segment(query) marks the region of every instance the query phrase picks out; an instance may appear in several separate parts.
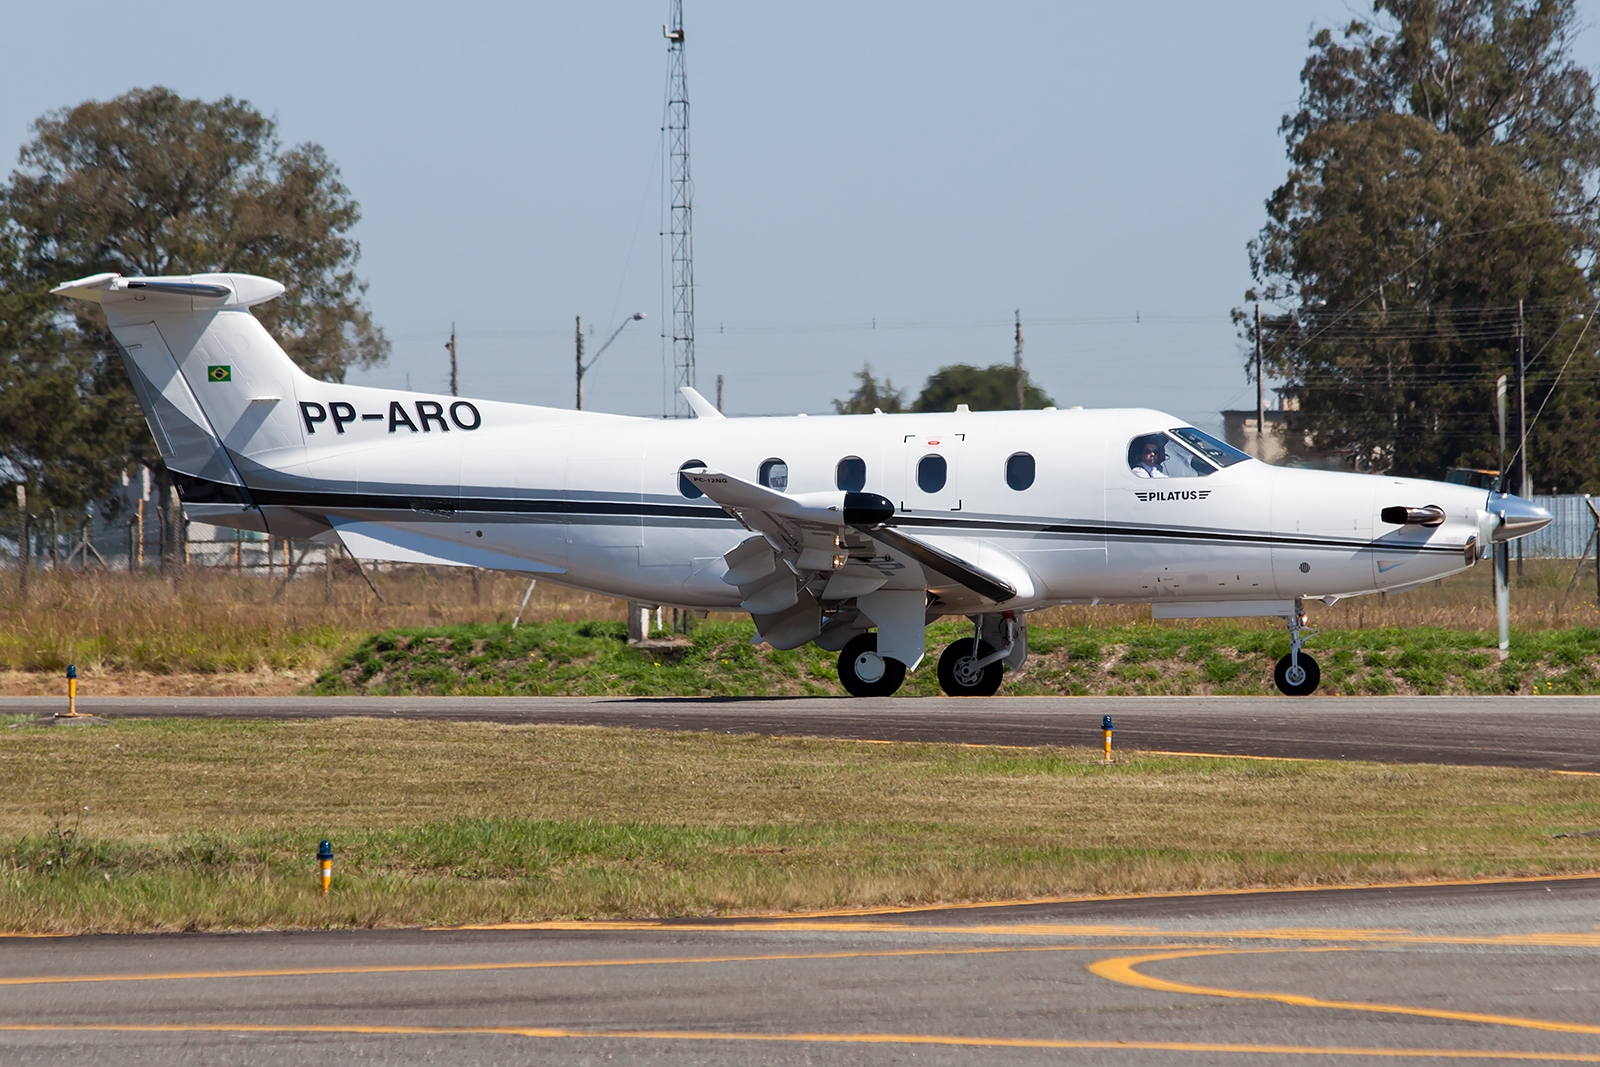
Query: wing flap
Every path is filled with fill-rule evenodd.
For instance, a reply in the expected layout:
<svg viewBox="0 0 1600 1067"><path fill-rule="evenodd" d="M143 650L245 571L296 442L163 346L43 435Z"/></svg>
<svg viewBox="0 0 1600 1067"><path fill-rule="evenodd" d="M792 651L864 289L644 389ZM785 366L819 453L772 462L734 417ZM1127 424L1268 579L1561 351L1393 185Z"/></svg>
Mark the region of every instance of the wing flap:
<svg viewBox="0 0 1600 1067"><path fill-rule="evenodd" d="M1018 596L1018 588L1010 582L927 542L890 527L875 527L861 531L914 560L926 570L939 574L996 603L1004 603Z"/></svg>

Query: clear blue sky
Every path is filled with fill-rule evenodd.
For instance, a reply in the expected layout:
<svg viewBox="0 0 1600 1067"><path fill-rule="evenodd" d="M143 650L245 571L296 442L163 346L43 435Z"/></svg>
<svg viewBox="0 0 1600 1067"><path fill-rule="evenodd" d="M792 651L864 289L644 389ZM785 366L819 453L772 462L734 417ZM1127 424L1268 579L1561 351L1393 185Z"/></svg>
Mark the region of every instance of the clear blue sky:
<svg viewBox="0 0 1600 1067"><path fill-rule="evenodd" d="M1366 10L1332 0L1132 5L911 3L774 5L685 0L694 175L699 385L709 396L722 373L730 412L828 412L864 361L913 391L941 363L1010 361L1012 309L1022 310L1030 371L1059 404L1155 406L1213 428L1221 407L1254 405L1229 313L1250 283L1244 245L1263 223L1263 202L1286 170L1277 120L1294 106L1309 31ZM357 229L370 306L394 343L390 363L353 381L445 389L447 331L458 323L464 394L570 406L574 315L605 334L635 309L650 317L627 328L590 377L589 407L645 415L667 410L662 338L660 130L665 79L664 0L606 4L167 4L152 6L9 5L0 36L0 153L12 159L40 113L154 83L207 99L233 94L277 118L284 143L320 142L339 165L365 216ZM1575 54L1592 69L1600 64L1600 34L1580 36Z"/></svg>

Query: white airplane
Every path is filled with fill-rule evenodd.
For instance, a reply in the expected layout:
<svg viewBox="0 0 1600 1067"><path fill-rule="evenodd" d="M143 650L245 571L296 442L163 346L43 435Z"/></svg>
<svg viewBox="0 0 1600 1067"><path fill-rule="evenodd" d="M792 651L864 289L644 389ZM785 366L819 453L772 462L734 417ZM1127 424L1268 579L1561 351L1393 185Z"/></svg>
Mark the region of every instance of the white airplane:
<svg viewBox="0 0 1600 1067"><path fill-rule="evenodd" d="M342 544L358 558L521 571L595 593L700 611L748 611L762 640L786 650L811 642L838 653L841 684L856 696L889 696L924 659L925 625L945 615L967 616L975 630L943 650L937 671L947 694L990 695L1027 657L1027 614L1055 604L1151 603L1154 618L1282 617L1292 640L1274 675L1282 693L1309 695L1320 678L1306 641L1304 602L1407 589L1467 569L1499 543L1542 529L1552 516L1519 497L1434 481L1271 467L1158 410L1061 410L725 419L694 390L684 390L697 419L659 420L321 382L301 372L248 309L283 293L281 283L239 273L139 279L106 273L60 285L54 293L101 304L152 432L190 518L219 525Z"/></svg>

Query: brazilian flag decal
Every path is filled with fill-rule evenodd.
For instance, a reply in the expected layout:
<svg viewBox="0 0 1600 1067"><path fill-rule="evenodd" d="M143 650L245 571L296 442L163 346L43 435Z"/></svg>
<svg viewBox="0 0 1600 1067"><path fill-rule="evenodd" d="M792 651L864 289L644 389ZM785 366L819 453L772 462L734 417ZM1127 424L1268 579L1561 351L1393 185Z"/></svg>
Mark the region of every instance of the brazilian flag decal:
<svg viewBox="0 0 1600 1067"><path fill-rule="evenodd" d="M231 367L228 365L213 365L208 367L208 379L214 382L227 382L231 381Z"/></svg>

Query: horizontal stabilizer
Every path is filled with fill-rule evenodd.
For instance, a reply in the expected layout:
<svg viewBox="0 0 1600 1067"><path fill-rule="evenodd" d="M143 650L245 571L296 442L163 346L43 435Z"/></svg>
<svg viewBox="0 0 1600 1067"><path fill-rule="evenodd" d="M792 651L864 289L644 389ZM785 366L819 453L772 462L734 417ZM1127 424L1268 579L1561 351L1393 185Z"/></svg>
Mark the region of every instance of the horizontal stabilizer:
<svg viewBox="0 0 1600 1067"><path fill-rule="evenodd" d="M197 310L204 308L245 308L274 299L285 291L282 284L269 279L244 274L211 274L150 278L126 278L114 273L104 273L60 284L50 291L55 295L104 304L144 301L150 296L184 298L201 303L192 306ZM165 305L157 303L150 310L162 309Z"/></svg>
<svg viewBox="0 0 1600 1067"><path fill-rule="evenodd" d="M454 543L441 537L432 537L419 533L413 528L391 526L381 523L344 521L334 518L333 522L340 539L356 558L416 564L468 567L530 573L555 574L565 573L565 569L472 546ZM456 530L459 524L439 524L442 529Z"/></svg>

